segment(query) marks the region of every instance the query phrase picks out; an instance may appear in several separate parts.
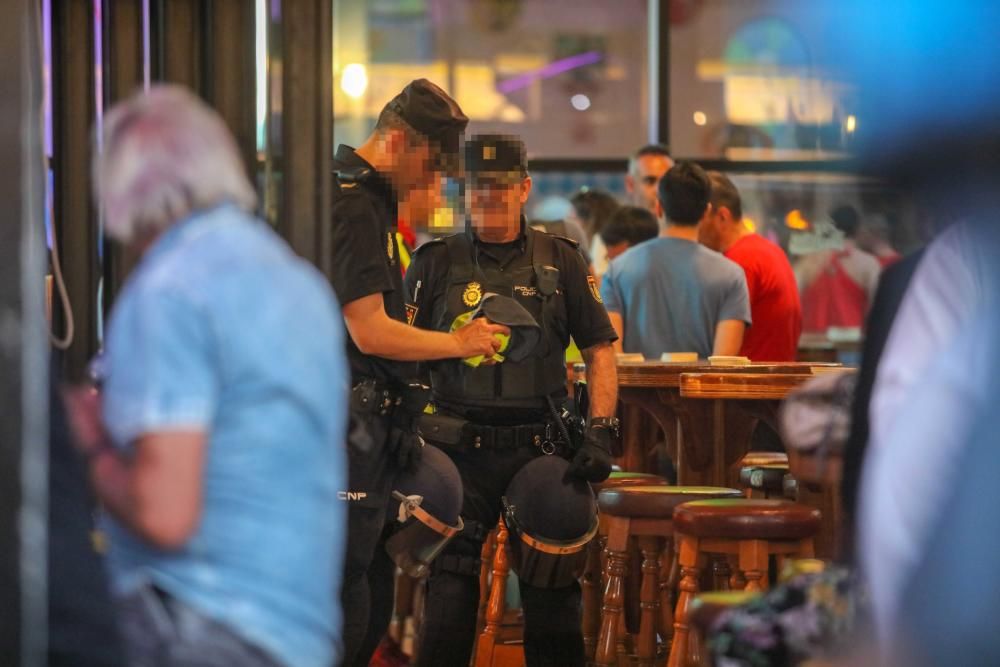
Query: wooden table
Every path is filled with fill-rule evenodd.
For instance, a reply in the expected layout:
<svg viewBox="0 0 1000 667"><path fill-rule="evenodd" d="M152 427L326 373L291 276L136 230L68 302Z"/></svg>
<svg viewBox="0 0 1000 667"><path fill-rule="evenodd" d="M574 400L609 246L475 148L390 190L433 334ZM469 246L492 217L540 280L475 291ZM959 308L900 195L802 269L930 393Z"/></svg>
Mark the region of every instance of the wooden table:
<svg viewBox="0 0 1000 667"><path fill-rule="evenodd" d="M667 436L668 448L676 465L679 484L724 486L736 484L739 470L732 473L728 470L749 450L750 438L758 422L762 420L776 428L777 404L793 389L811 377L812 367L832 364L788 363L722 367L702 363L619 363L618 374L624 436L624 451L619 463L624 470L655 472L655 463L648 460L649 451L661 431Z"/></svg>

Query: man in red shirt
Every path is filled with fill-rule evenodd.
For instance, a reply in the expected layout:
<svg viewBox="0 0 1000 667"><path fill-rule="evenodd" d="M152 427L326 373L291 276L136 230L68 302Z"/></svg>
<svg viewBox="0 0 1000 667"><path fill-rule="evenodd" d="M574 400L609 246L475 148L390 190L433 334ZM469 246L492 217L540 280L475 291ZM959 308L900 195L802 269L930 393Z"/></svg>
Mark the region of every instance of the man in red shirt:
<svg viewBox="0 0 1000 667"><path fill-rule="evenodd" d="M733 183L722 172L709 172L712 187L710 199L711 209L699 223L698 238L702 244L725 255L744 269L749 293L752 325L745 334L740 353L754 361L791 361L795 359L802 326L802 312L794 272L783 250L778 246L750 230L743 221L740 195Z"/></svg>

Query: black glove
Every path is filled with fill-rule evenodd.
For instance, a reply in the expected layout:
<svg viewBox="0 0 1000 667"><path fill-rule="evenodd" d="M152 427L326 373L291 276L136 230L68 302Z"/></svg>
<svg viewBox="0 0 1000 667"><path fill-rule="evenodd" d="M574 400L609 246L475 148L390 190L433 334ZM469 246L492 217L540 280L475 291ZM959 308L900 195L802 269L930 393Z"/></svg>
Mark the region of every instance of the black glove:
<svg viewBox="0 0 1000 667"><path fill-rule="evenodd" d="M611 473L611 442L612 436L609 429L602 427L588 427L584 433L583 443L576 452L566 473L567 477L572 477L585 480L592 483L604 481Z"/></svg>
<svg viewBox="0 0 1000 667"><path fill-rule="evenodd" d="M392 426L389 431L388 440L388 453L394 460L397 470L412 471L421 459L424 443L423 439L411 429L398 426Z"/></svg>

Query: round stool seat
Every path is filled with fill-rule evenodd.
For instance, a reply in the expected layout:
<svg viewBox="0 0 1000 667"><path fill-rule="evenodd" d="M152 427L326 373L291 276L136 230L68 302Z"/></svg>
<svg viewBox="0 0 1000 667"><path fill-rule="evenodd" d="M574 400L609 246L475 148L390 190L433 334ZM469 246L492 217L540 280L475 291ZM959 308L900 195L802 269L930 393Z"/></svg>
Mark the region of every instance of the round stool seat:
<svg viewBox="0 0 1000 667"><path fill-rule="evenodd" d="M814 536L818 531L820 523L820 511L803 505L783 500L719 499L692 502L679 506L674 514L674 524L677 531L696 537L753 540L796 540Z"/></svg>
<svg viewBox="0 0 1000 667"><path fill-rule="evenodd" d="M743 495L739 490L721 487L695 486L670 486L662 485L656 486L646 485L644 486L627 486L602 490L598 496L598 505L601 512L613 516L637 518L669 519L673 516L675 508L684 503L712 498L738 498Z"/></svg>
<svg viewBox="0 0 1000 667"><path fill-rule="evenodd" d="M647 486L666 485L667 481L663 477L653 474L622 471L615 471L604 481L590 484L596 494L605 489L632 486Z"/></svg>
<svg viewBox="0 0 1000 667"><path fill-rule="evenodd" d="M740 484L750 488L780 494L783 490L783 480L788 471L788 465L772 464L773 465L745 466L740 470Z"/></svg>
<svg viewBox="0 0 1000 667"><path fill-rule="evenodd" d="M740 460L740 465L745 467L775 465L781 465L788 466L788 455L783 452L749 452Z"/></svg>

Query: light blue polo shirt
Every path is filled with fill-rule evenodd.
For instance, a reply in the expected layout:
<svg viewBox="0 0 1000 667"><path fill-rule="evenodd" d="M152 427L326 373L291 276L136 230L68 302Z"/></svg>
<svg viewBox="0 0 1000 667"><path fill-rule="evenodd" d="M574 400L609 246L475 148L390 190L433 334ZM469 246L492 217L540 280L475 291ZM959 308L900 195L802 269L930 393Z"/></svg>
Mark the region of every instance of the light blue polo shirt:
<svg viewBox="0 0 1000 667"><path fill-rule="evenodd" d="M696 242L676 238L662 237L633 246L612 261L602 280L601 293L606 309L622 316L624 325L623 347L625 352L641 352L648 360L659 360L664 352L697 352L701 359L712 355L717 324L724 320L737 320L752 323L745 273L738 264Z"/></svg>
<svg viewBox="0 0 1000 667"><path fill-rule="evenodd" d="M127 451L141 434L194 428L208 433L201 519L195 534L180 551L166 552L147 545L110 517L103 517L109 540L109 564L116 593L125 594L148 580L198 611L223 623L291 667L328 667L339 658L342 619L339 592L346 532L345 504L336 500L336 491L346 487L346 410L349 379L341 317L335 298L322 274L296 256L270 228L233 206L225 205L196 214L168 229L147 251L115 303L106 340L108 371L104 394L104 417L115 444Z"/></svg>

